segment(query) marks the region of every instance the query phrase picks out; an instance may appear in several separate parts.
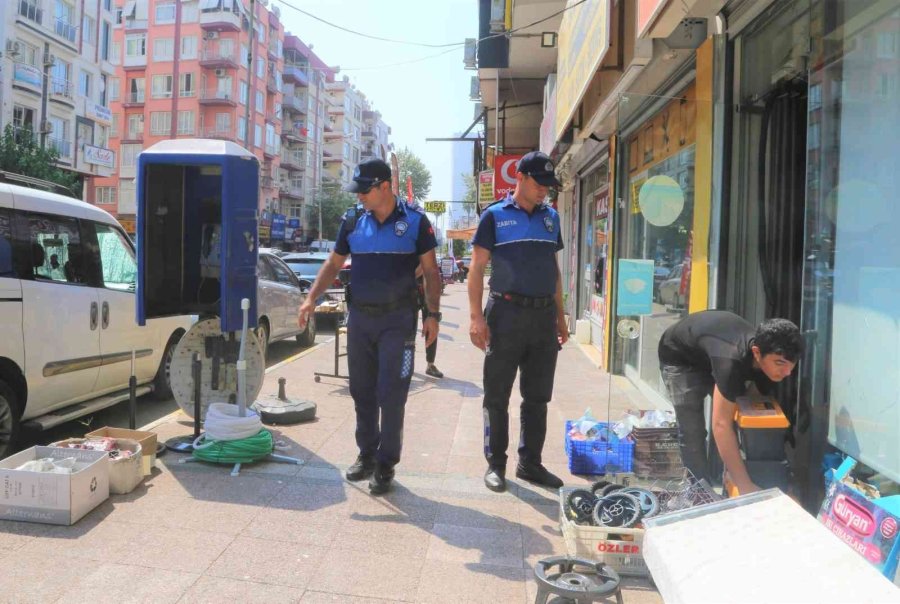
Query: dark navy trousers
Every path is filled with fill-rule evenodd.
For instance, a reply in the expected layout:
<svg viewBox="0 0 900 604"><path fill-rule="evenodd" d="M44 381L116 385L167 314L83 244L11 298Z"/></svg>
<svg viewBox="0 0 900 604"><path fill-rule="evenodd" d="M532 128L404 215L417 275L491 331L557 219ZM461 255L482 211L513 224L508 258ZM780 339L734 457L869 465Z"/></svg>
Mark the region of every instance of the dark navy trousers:
<svg viewBox="0 0 900 604"><path fill-rule="evenodd" d="M485 358L483 375L484 391L483 409L484 421L484 448L486 460L492 468L506 468L509 426L508 407L514 380L519 372L522 401L520 409L520 434L518 452L520 462L526 464L540 464L546 432L547 405L551 399L559 347L555 304L541 309L519 307L508 301L491 299L487 302L485 314L491 337L489 351Z"/></svg>
<svg viewBox="0 0 900 604"><path fill-rule="evenodd" d="M354 401L357 421L355 439L361 455L372 456L381 464L392 467L399 462L401 454L405 407L414 366L415 339L417 324L417 309L411 306L375 316L350 307L347 342L350 392Z"/></svg>

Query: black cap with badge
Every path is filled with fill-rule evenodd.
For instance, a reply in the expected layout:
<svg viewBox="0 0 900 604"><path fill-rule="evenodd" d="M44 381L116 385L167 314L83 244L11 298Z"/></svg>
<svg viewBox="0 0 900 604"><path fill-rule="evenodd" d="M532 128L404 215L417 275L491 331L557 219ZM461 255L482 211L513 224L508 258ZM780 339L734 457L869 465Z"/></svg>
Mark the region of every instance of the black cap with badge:
<svg viewBox="0 0 900 604"><path fill-rule="evenodd" d="M380 183L391 180L391 168L387 163L380 159L372 159L360 163L354 170L353 181L345 187L345 191L353 193L367 193L371 188Z"/></svg>
<svg viewBox="0 0 900 604"><path fill-rule="evenodd" d="M538 184L549 187L558 187L562 184L556 179L554 165L549 156L543 152L537 151L532 151L521 158L517 165L517 171L532 177Z"/></svg>

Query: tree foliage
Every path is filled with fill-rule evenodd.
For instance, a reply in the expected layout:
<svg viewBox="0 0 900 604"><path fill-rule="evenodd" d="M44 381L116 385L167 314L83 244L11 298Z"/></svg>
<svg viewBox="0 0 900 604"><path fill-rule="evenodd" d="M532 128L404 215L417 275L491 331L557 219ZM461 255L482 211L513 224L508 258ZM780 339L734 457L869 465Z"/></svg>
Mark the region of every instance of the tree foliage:
<svg viewBox="0 0 900 604"><path fill-rule="evenodd" d="M453 253L454 257L458 259L463 257L466 253L466 241L459 239L453 239Z"/></svg>
<svg viewBox="0 0 900 604"><path fill-rule="evenodd" d="M0 139L0 170L46 180L63 186L70 190L75 197L81 198L81 183L77 176L73 173L64 170L56 166L59 155L56 149L52 147L41 148L34 133L29 129L15 130L11 124L7 124Z"/></svg>
<svg viewBox="0 0 900 604"><path fill-rule="evenodd" d="M397 156L399 167L399 181L400 197L407 197L407 177L411 175L413 188L413 193L415 200L420 202L424 201L430 192L432 179L430 171L418 157L407 147L397 152Z"/></svg>
<svg viewBox="0 0 900 604"><path fill-rule="evenodd" d="M317 203L321 204L322 220L322 233L319 238L326 240L336 240L342 217L349 207L356 203L356 199L352 194L342 191L338 185L331 187L323 187L317 199ZM318 229L318 208L314 208L314 212L310 217L310 227L313 231Z"/></svg>

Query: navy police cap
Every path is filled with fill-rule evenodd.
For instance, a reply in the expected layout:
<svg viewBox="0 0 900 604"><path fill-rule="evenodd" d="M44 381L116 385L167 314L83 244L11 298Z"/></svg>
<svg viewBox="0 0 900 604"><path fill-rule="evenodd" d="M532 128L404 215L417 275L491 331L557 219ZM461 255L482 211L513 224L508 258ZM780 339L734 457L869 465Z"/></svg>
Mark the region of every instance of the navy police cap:
<svg viewBox="0 0 900 604"><path fill-rule="evenodd" d="M557 187L561 186L555 175L555 168L553 163L547 154L539 151L532 151L521 158L517 165L517 171L532 177L537 182L541 185L551 187Z"/></svg>
<svg viewBox="0 0 900 604"><path fill-rule="evenodd" d="M351 183L345 187L345 190L352 193L364 193L379 183L391 180L391 168L387 163L380 159L376 158L362 162L355 168L353 178Z"/></svg>

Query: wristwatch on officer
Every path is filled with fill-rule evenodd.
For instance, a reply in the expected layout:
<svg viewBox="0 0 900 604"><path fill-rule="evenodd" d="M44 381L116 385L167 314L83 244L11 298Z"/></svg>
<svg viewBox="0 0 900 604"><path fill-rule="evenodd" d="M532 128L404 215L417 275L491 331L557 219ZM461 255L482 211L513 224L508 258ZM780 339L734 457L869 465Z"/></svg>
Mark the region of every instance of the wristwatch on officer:
<svg viewBox="0 0 900 604"><path fill-rule="evenodd" d="M433 312L429 310L427 313L426 318L434 318L439 324L442 320L442 313L439 311Z"/></svg>

